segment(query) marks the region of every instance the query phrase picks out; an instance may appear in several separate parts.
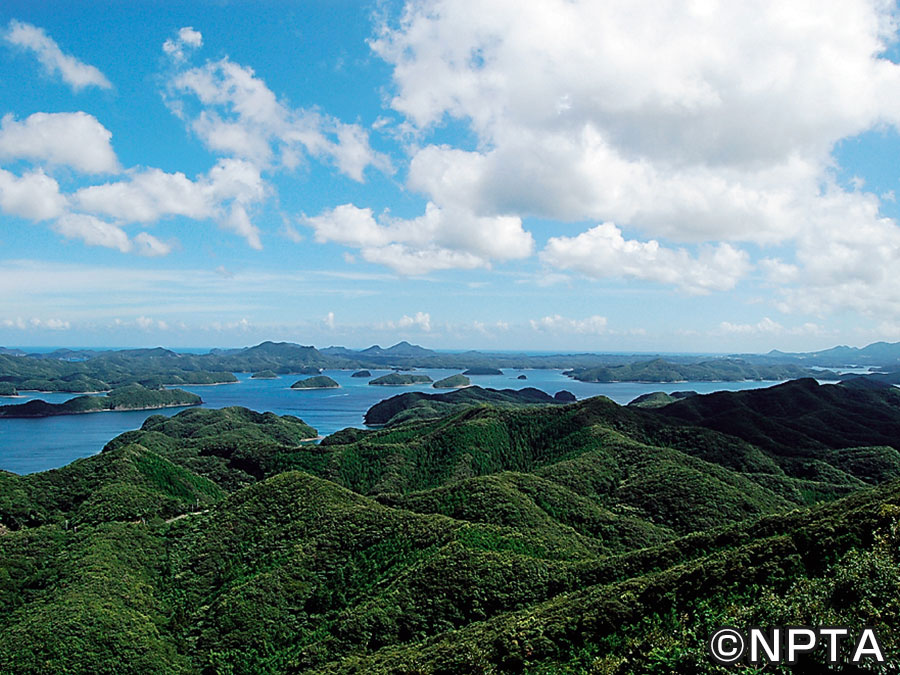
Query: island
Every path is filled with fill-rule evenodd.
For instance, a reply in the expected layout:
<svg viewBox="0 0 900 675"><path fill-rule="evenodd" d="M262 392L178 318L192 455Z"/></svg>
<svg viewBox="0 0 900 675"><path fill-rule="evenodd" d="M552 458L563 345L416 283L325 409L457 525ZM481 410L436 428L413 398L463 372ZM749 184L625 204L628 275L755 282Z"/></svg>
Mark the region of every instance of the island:
<svg viewBox="0 0 900 675"><path fill-rule="evenodd" d="M300 380L291 385L291 389L302 389L306 390L315 389L327 389L340 388L339 383L327 376L319 375Z"/></svg>
<svg viewBox="0 0 900 675"><path fill-rule="evenodd" d="M151 410L164 408L196 406L202 403L201 396L178 389L169 390L163 389L150 389L137 384L115 389L106 395L98 396L85 395L76 397L59 404L48 403L40 399L32 400L22 404L0 406L0 418L38 418L62 415L80 414L111 411L128 411Z"/></svg>
<svg viewBox="0 0 900 675"><path fill-rule="evenodd" d="M369 384L376 386L404 386L429 383L434 382L428 375L397 373L390 373L370 381Z"/></svg>
<svg viewBox="0 0 900 675"><path fill-rule="evenodd" d="M465 371L464 371L463 375L501 375L503 374L501 370L496 368L488 367L472 367Z"/></svg>
<svg viewBox="0 0 900 675"><path fill-rule="evenodd" d="M636 408L653 409L660 408L683 399L698 395L696 391L680 391L669 393L658 391L641 395L630 402L627 406Z"/></svg>
<svg viewBox="0 0 900 675"><path fill-rule="evenodd" d="M456 374L440 380L433 384L433 388L444 389L455 389L470 386L471 382L467 376L460 374Z"/></svg>
<svg viewBox="0 0 900 675"><path fill-rule="evenodd" d="M272 370L268 369L257 372L252 375L250 379L278 379L279 375Z"/></svg>
<svg viewBox="0 0 900 675"><path fill-rule="evenodd" d="M369 370L360 370L353 373L350 377L357 378L367 378L373 376Z"/></svg>
<svg viewBox="0 0 900 675"><path fill-rule="evenodd" d="M16 387L12 383L8 382L0 382L0 396L16 396L18 393Z"/></svg>
<svg viewBox="0 0 900 675"><path fill-rule="evenodd" d="M558 402L566 403L575 402L577 399L574 394L566 390L561 390L554 395L554 400Z"/></svg>
<svg viewBox="0 0 900 675"><path fill-rule="evenodd" d="M517 378L517 380L527 380L527 376L523 374L520 374Z"/></svg>

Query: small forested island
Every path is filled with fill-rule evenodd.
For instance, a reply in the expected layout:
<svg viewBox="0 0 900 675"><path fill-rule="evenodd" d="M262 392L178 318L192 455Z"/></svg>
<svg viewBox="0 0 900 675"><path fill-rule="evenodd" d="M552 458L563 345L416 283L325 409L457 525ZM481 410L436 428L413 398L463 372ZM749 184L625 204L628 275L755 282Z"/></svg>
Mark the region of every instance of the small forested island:
<svg viewBox="0 0 900 675"><path fill-rule="evenodd" d="M59 404L48 403L40 399L32 400L22 404L0 406L0 418L34 418L111 411L126 411L149 410L172 407L194 406L202 404L201 396L178 389L149 389L137 384L115 389L106 395L98 396L85 395L76 397Z"/></svg>
<svg viewBox="0 0 900 675"><path fill-rule="evenodd" d="M430 383L434 381L428 375L400 373L391 373L371 380L368 385L381 386L403 386Z"/></svg>
<svg viewBox="0 0 900 675"><path fill-rule="evenodd" d="M272 370L266 369L253 374L250 379L278 379L279 375Z"/></svg>
<svg viewBox="0 0 900 675"><path fill-rule="evenodd" d="M566 390L561 390L554 395L554 400L558 402L565 403L575 402L577 400L576 396L572 393Z"/></svg>
<svg viewBox="0 0 900 675"><path fill-rule="evenodd" d="M367 378L372 376L370 370L360 370L353 373L350 377L357 378Z"/></svg>
<svg viewBox="0 0 900 675"><path fill-rule="evenodd" d="M708 381L785 380L814 376L823 379L839 379L834 372L824 370L816 372L804 367L791 364L752 364L742 359L712 359L695 363L675 363L660 358L618 365L571 369L562 373L579 381L590 382L663 382Z"/></svg>
<svg viewBox="0 0 900 675"><path fill-rule="evenodd" d="M488 367L473 367L464 371L463 375L485 376L490 375L501 375L503 374L501 370L496 368Z"/></svg>
<svg viewBox="0 0 900 675"><path fill-rule="evenodd" d="M527 376L523 374L520 374L517 378L517 380L527 380Z"/></svg>
<svg viewBox="0 0 900 675"><path fill-rule="evenodd" d="M452 389L470 386L471 382L465 375L460 374L456 374L437 381L433 385L434 388L443 389Z"/></svg>
<svg viewBox="0 0 900 675"><path fill-rule="evenodd" d="M327 389L340 388L340 384L330 377L321 375L315 376L300 380L291 385L291 389L303 389L307 390L312 389Z"/></svg>

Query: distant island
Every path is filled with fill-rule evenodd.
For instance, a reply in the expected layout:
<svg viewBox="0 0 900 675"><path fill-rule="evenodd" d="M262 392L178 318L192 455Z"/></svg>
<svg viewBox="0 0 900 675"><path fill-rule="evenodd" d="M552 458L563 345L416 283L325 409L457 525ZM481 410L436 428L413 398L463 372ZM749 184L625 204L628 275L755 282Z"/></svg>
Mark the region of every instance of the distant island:
<svg viewBox="0 0 900 675"><path fill-rule="evenodd" d="M523 374L520 374L517 378L517 380L527 380L527 376Z"/></svg>
<svg viewBox="0 0 900 675"><path fill-rule="evenodd" d="M138 384L117 389L104 396L79 396L58 404L48 403L40 399L32 400L22 404L0 406L0 418L35 418L112 411L127 411L150 410L173 407L197 406L202 403L201 397L183 390L149 389Z"/></svg>
<svg viewBox="0 0 900 675"><path fill-rule="evenodd" d="M471 382L468 377L462 374L456 374L440 380L433 384L433 388L444 389L452 389L470 386Z"/></svg>
<svg viewBox="0 0 900 675"><path fill-rule="evenodd" d="M266 369L253 374L250 379L278 379L279 375L272 370Z"/></svg>
<svg viewBox="0 0 900 675"><path fill-rule="evenodd" d="M15 386L8 382L0 382L0 396L17 396L18 392Z"/></svg>
<svg viewBox="0 0 900 675"><path fill-rule="evenodd" d="M359 378L366 378L371 377L371 372L368 370L360 370L353 373L350 377Z"/></svg>
<svg viewBox="0 0 900 675"><path fill-rule="evenodd" d="M340 384L328 376L319 375L300 380L291 385L291 389L327 389L340 388Z"/></svg>
<svg viewBox="0 0 900 675"><path fill-rule="evenodd" d="M465 371L464 371L463 375L472 375L476 376L491 375L501 375L503 374L501 370L496 368L488 367L472 367Z"/></svg>
<svg viewBox="0 0 900 675"><path fill-rule="evenodd" d="M432 378L426 375L399 373L390 373L370 381L368 384L378 386L405 386L409 385L429 383L433 382Z"/></svg>

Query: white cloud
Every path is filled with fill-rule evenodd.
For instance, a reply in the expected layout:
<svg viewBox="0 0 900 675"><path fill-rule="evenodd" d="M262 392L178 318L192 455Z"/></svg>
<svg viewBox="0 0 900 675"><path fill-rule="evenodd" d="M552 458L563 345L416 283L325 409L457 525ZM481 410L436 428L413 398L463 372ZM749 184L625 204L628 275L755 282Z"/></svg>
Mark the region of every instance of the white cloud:
<svg viewBox="0 0 900 675"><path fill-rule="evenodd" d="M156 320L152 318L144 316L140 316L133 321L138 328L144 331L157 330L169 330L169 326L168 323L162 320Z"/></svg>
<svg viewBox="0 0 900 675"><path fill-rule="evenodd" d="M129 170L125 180L87 187L77 191L72 199L80 210L126 223L151 223L166 217L179 216L200 220L209 218L216 219L222 227L243 236L252 248L261 249L260 230L251 222L248 212L254 205L263 201L267 194L267 187L257 167L250 163L239 159L221 159L207 174L192 180L180 172L170 174L154 168Z"/></svg>
<svg viewBox="0 0 900 675"><path fill-rule="evenodd" d="M607 318L599 315L595 315L582 319L572 319L556 314L546 316L540 319L528 321L533 330L555 333L599 334L607 333Z"/></svg>
<svg viewBox="0 0 900 675"><path fill-rule="evenodd" d="M48 113L38 112L20 122L11 114L4 115L0 123L0 159L27 159L51 164L68 166L85 173L106 173L119 171L119 164L110 142L112 135L95 117L84 112L66 113Z"/></svg>
<svg viewBox="0 0 900 675"><path fill-rule="evenodd" d="M701 248L697 256L692 256L687 250L666 248L654 240L647 241L627 240L613 223L604 223L574 237L556 237L550 239L541 254L541 260L554 267L576 271L593 278L622 278L648 280L675 286L689 293L701 294L716 290L732 289L750 267L747 254L726 243Z"/></svg>
<svg viewBox="0 0 900 675"><path fill-rule="evenodd" d="M364 181L364 171L370 166L386 172L393 171L389 159L371 148L367 131L357 124L348 124L318 111L294 108L279 100L252 68L234 63L227 58L176 73L169 86L170 106L189 121L192 129L210 150L250 161L260 166L269 167L277 158L277 164L288 169L295 168L304 155L330 161L344 174L357 181ZM201 107L192 115L185 111L193 104L195 98Z"/></svg>
<svg viewBox="0 0 900 675"><path fill-rule="evenodd" d="M820 325L810 322L788 328L768 317L765 317L755 324L735 323L724 321L719 324L718 330L713 334L744 335L821 335L825 331Z"/></svg>
<svg viewBox="0 0 900 675"><path fill-rule="evenodd" d="M85 87L94 86L108 90L112 85L102 72L92 65L86 64L74 57L63 52L55 41L42 29L33 25L15 20L11 20L4 37L7 42L32 52L50 75L58 74L76 93Z"/></svg>
<svg viewBox="0 0 900 675"><path fill-rule="evenodd" d="M164 242L146 232L139 232L133 239L138 254L147 257L161 257L167 255L171 252L173 247L170 243Z"/></svg>
<svg viewBox="0 0 900 675"><path fill-rule="evenodd" d="M20 330L37 329L43 329L59 331L60 330L67 330L71 328L70 322L55 318L46 319L32 318L27 321L20 317L13 319L7 319L3 320L2 325L8 328L16 328Z"/></svg>
<svg viewBox="0 0 900 675"><path fill-rule="evenodd" d="M382 26L372 49L393 67L394 95L390 103L414 139L407 185L444 209L454 208L480 217L529 215L573 221L614 222L628 237L593 229L578 238L559 238L545 253L543 261L594 276L607 276L599 263L589 261L566 242L599 247L615 276L658 281L696 292L730 288L748 268L746 256L731 244L747 242L796 248L796 260L771 258L783 276L793 269L796 287L787 291L782 307L816 306L826 311L850 306L852 293L863 291L862 307L899 307L888 299L898 296L891 282L877 282L870 293L858 287L860 275L888 275L900 260L889 244L897 237L897 224L879 217L879 201L857 182L849 191L834 184L832 151L838 141L884 125L900 128L900 67L884 57L898 30L893 2L844 0L786 5L778 0L754 0L742 3L573 2L569 0L497 1L486 7L474 0L409 0L398 22ZM470 127L477 140L474 150L428 143L429 135L450 117ZM678 244L720 242L693 256L679 249L653 248L644 239L658 237ZM874 242L846 242L848 229L877 233ZM821 249L838 266L829 273L815 259ZM829 251L849 251L849 261L832 258ZM872 270L856 265L867 257Z"/></svg>
<svg viewBox="0 0 900 675"><path fill-rule="evenodd" d="M334 312L329 311L323 320L323 325L330 330L333 330L335 327L335 317Z"/></svg>
<svg viewBox="0 0 900 675"><path fill-rule="evenodd" d="M180 63L186 60L185 49L197 49L202 46L202 34L189 26L180 28L175 39L168 39L164 42L163 47L164 52L172 58L176 63Z"/></svg>
<svg viewBox="0 0 900 675"><path fill-rule="evenodd" d="M376 324L372 328L379 330L406 330L414 328L424 332L430 332L432 328L430 313L420 312L416 312L414 316L404 315L397 321L388 321Z"/></svg>
<svg viewBox="0 0 900 675"><path fill-rule="evenodd" d="M370 209L359 208L351 204L341 205L314 217L306 218L304 222L315 230L315 237L318 242L335 242L359 249L364 260L385 265L402 274L412 275L423 274L438 269L489 267L492 260L507 260L525 258L533 251L533 237L523 229L520 218L507 216L477 217L464 211L443 209L429 202L423 215L412 219L400 219L384 215L378 222Z"/></svg>
<svg viewBox="0 0 900 675"><path fill-rule="evenodd" d="M86 214L66 214L59 218L54 225L54 229L63 236L70 239L78 239L90 246L98 246L117 249L124 253L132 251L132 244L124 230L115 225Z"/></svg>
<svg viewBox="0 0 900 675"><path fill-rule="evenodd" d="M27 173L20 177L0 168L0 212L37 221L58 217L65 211L67 199L60 193L57 181L40 170Z"/></svg>

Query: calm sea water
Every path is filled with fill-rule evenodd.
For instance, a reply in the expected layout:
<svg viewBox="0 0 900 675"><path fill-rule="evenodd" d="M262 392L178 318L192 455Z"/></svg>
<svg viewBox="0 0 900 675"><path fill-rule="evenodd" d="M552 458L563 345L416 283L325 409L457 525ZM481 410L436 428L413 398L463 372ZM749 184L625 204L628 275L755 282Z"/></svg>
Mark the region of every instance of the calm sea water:
<svg viewBox="0 0 900 675"><path fill-rule="evenodd" d="M252 380L249 374L238 374L239 383L208 386L185 386L181 388L201 395L205 407L244 406L261 412L267 411L298 416L325 436L346 427L362 427L364 413L374 404L388 397L408 391L439 392L428 385L401 387L368 386L368 378L351 378L353 371L327 370L325 374L340 383L341 389L323 390L291 390L290 385L302 377L288 374L274 380ZM169 408L161 411L107 412L36 419L0 419L0 469L21 474L57 468L78 458L92 455L100 451L107 442L124 431L139 428L145 419L152 414L174 415L183 408ZM575 381L563 376L559 370L507 370L501 376L471 376L472 383L485 387L519 389L532 386L551 394L566 389L580 399L602 394L623 405L641 394L656 391L692 390L702 393L724 390L732 391L770 386L778 382L698 382L667 384L653 383L587 383ZM21 403L36 397L54 403L72 398L72 394L42 394L29 392L20 398L0 399L0 403ZM429 375L436 381L459 370L423 369L415 372ZM371 370L374 377L387 372ZM528 380L517 380L519 374L525 374Z"/></svg>

